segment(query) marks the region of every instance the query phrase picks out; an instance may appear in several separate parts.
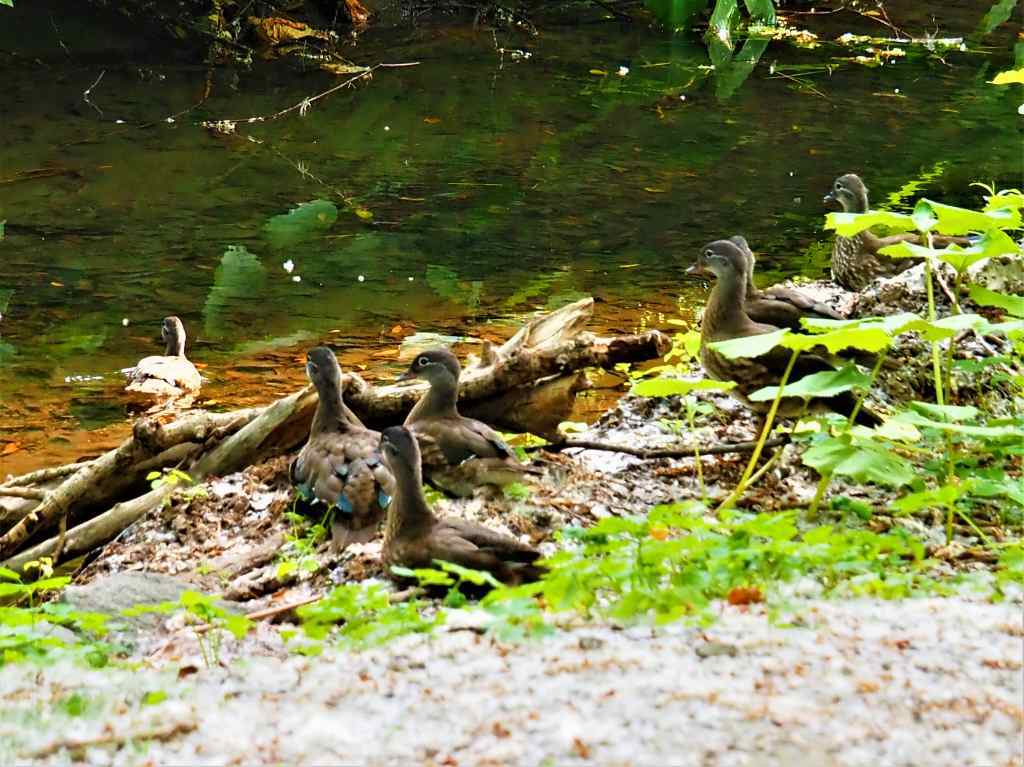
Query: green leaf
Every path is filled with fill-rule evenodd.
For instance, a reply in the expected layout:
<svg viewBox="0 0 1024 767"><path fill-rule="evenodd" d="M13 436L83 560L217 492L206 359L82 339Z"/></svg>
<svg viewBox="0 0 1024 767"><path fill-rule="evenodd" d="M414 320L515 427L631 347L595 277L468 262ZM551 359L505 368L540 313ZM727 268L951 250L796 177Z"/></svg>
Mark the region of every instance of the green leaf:
<svg viewBox="0 0 1024 767"><path fill-rule="evenodd" d="M978 261L1006 254L1014 254L1019 252L1019 248L1010 236L998 229L991 229L977 242L967 247L952 244L943 249L932 249L912 243L904 242L882 248L879 253L896 258L925 258L933 256L948 264L961 273Z"/></svg>
<svg viewBox="0 0 1024 767"><path fill-rule="evenodd" d="M468 568L443 560L434 560L435 564L444 571L456 575L461 581L465 581L477 585L489 585L493 587L500 587L501 584L491 573Z"/></svg>
<svg viewBox="0 0 1024 767"><path fill-rule="evenodd" d="M14 3L13 0L0 0L0 5L3 5L9 7L14 7Z"/></svg>
<svg viewBox="0 0 1024 767"><path fill-rule="evenodd" d="M977 407L970 406L940 405L932 403L919 401L914 401L908 404L912 410L929 418L950 422L967 421L976 421L980 413Z"/></svg>
<svg viewBox="0 0 1024 767"><path fill-rule="evenodd" d="M751 17L760 22L767 25L774 24L776 19L774 4L773 0L745 0L746 7Z"/></svg>
<svg viewBox="0 0 1024 767"><path fill-rule="evenodd" d="M829 213L826 217L825 229L835 230L838 235L850 237L875 225L883 225L901 231L909 231L916 228L913 218L905 214L895 213L888 211L869 211L865 213L851 213L839 212Z"/></svg>
<svg viewBox="0 0 1024 767"><path fill-rule="evenodd" d="M0 567L0 578L18 583L22 580L20 575L13 570L4 567Z"/></svg>
<svg viewBox="0 0 1024 767"><path fill-rule="evenodd" d="M844 349L852 348L874 352L887 348L891 342L891 334L878 324L861 324L861 325L813 335L803 334L790 334L779 345L793 350L806 351L818 346L823 346L830 352L835 353Z"/></svg>
<svg viewBox="0 0 1024 767"><path fill-rule="evenodd" d="M1012 315L1018 317L1024 317L1024 297L1004 294L992 291L979 285L970 285L970 297L976 303L983 306L992 306L1000 308Z"/></svg>
<svg viewBox="0 0 1024 767"><path fill-rule="evenodd" d="M697 390L729 390L735 386L735 382L722 382L708 379L691 380L661 377L640 381L632 387L631 394L638 396L653 397L664 397L676 395L685 395Z"/></svg>
<svg viewBox="0 0 1024 767"><path fill-rule="evenodd" d="M644 4L661 23L674 31L678 31L690 26L695 16L704 10L708 4L709 0L645 0Z"/></svg>
<svg viewBox="0 0 1024 767"><path fill-rule="evenodd" d="M893 502L890 507L897 512L908 514L923 509L945 507L950 503L956 501L969 490L969 483L961 483L957 485L947 485L937 488L910 494Z"/></svg>
<svg viewBox="0 0 1024 767"><path fill-rule="evenodd" d="M710 347L727 358L732 359L744 357L756 357L766 354L779 345L783 338L790 334L789 329L781 329L773 332L761 334L712 343Z"/></svg>
<svg viewBox="0 0 1024 767"><path fill-rule="evenodd" d="M1019 228L1021 224L1020 212L1009 207L983 212L943 204L926 199L920 199L916 205L913 216L916 225L920 231L929 231L933 229L943 235L965 235L971 232L986 232L995 228Z"/></svg>
<svg viewBox="0 0 1024 767"><path fill-rule="evenodd" d="M909 484L915 477L913 466L904 459L892 453L883 445L870 440L854 439L849 433L836 437L829 437L811 446L802 457L803 463L823 474L847 476L859 482L868 482L891 487L898 487Z"/></svg>
<svg viewBox="0 0 1024 767"><path fill-rule="evenodd" d="M838 370L821 372L805 376L797 381L789 383L783 388L782 395L786 397L829 397L854 388L868 388L871 383L871 377L861 372L853 365L848 365ZM779 388L776 386L761 388L748 396L753 401L773 401Z"/></svg>
<svg viewBox="0 0 1024 767"><path fill-rule="evenodd" d="M329 229L338 218L338 208L334 203L326 200L318 199L300 204L285 214L271 217L264 226L269 240L274 247L286 247L315 236Z"/></svg>
<svg viewBox="0 0 1024 767"><path fill-rule="evenodd" d="M148 692L143 696L142 701L143 705L155 705L160 703L167 699L168 696L165 690L154 690L149 692Z"/></svg>

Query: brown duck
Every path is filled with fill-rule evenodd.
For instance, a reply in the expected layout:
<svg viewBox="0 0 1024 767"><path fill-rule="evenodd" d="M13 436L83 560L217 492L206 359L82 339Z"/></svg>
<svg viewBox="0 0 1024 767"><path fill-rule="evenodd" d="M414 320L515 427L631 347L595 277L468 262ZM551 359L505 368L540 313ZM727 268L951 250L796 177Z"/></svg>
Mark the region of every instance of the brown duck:
<svg viewBox="0 0 1024 767"><path fill-rule="evenodd" d="M429 382L429 389L408 414L404 424L416 436L423 461L423 472L429 483L455 495L469 495L475 487L486 485L502 486L541 474L539 470L522 464L498 433L481 421L463 416L457 410L457 398L461 368L456 356L444 347L419 353L399 380L422 378Z"/></svg>
<svg viewBox="0 0 1024 767"><path fill-rule="evenodd" d="M743 306L745 313L755 322L790 328L795 331L805 331L800 321L803 318L841 320L845 318L829 306L796 289L779 286L773 286L763 290L757 289L754 277L756 259L746 240L741 235L728 238L742 250L746 258L746 289Z"/></svg>
<svg viewBox="0 0 1024 767"><path fill-rule="evenodd" d="M183 324L177 316L168 316L163 319L161 333L165 346L165 354L145 357L134 367L124 371L128 380L127 391L162 397L173 397L198 392L203 380L194 365L185 356L186 335Z"/></svg>
<svg viewBox="0 0 1024 767"><path fill-rule="evenodd" d="M877 278L890 276L903 272L920 261L915 259L894 259L878 253L882 248L902 242L924 244L920 235L916 233L900 233L880 238L868 230L864 230L850 237L837 235L833 246L831 267L833 278L843 288L853 291L860 291ZM832 188L824 197L825 203L838 203L847 213L865 213L869 211L868 189L859 176L852 172L836 178ZM970 245L971 239L964 237L933 236L934 247L942 248L954 243L963 246Z"/></svg>
<svg viewBox="0 0 1024 767"><path fill-rule="evenodd" d="M338 552L350 543L368 541L374 536L391 500L393 481L390 472L380 458L380 433L366 428L344 403L341 388L341 371L334 353L326 347L316 347L307 353L306 372L317 390L319 399L308 441L290 466L290 478L298 493L300 511L319 518L333 510L332 545Z"/></svg>
<svg viewBox="0 0 1024 767"><path fill-rule="evenodd" d="M766 413L772 403L751 401L747 395L760 388L778 385L791 357L790 350L779 347L760 357L728 359L710 347L711 343L774 332L778 327L753 321L743 309L746 290L746 255L736 241L719 240L705 246L695 265L690 267L689 272L695 274L714 275L716 282L703 315L701 357L705 369L710 376L719 380L737 382L731 393L752 411ZM780 402L779 415L785 417L797 417L805 410L830 409L847 417L852 413L857 399L849 392L844 392L832 397L812 399L808 404L800 397L787 397ZM789 379L794 382L810 374L836 369L825 358L804 352L798 358ZM856 418L857 423L872 426L882 422L877 415L862 407Z"/></svg>
<svg viewBox="0 0 1024 767"><path fill-rule="evenodd" d="M391 427L383 430L381 442L383 458L395 481L395 493L387 512L382 556L386 565L413 568L435 567L435 560L441 560L477 570L489 572L498 580L508 584L517 584L537 579L542 571L534 563L540 556L538 551L514 539L473 522L456 518L439 518L432 513L423 494L420 453L417 441L409 430L403 427Z"/></svg>

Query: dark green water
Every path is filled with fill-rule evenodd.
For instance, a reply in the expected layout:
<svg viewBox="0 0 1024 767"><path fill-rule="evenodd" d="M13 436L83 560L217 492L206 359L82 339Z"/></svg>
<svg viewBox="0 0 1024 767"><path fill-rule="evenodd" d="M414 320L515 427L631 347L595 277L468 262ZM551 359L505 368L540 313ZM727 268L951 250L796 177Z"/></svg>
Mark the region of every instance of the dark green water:
<svg viewBox="0 0 1024 767"><path fill-rule="evenodd" d="M978 200L972 181L1021 186L1020 88L985 84L1015 62L1013 22L978 35L988 3L949 2L936 22L908 2L889 4L890 15L913 35L966 36L966 49L937 54L915 45L891 65L870 68L847 60L865 50L828 43L846 31L886 34L886 28L850 13L794 19L819 34L824 44L808 50L783 42L748 41L737 59L712 68L701 38L671 35L643 24L546 25L538 37L511 37L457 25L370 31L349 52L360 63L419 61L416 67L378 70L372 81L321 100L305 116L239 125L235 136L214 136L200 121L271 114L339 82L326 75L261 64L252 72L213 71L161 60L127 28L98 19L86 25L21 0L14 11L0 7L0 64L5 72L0 145L0 220L7 220L0 260L0 434L20 448L0 461L1 473L84 451L124 430L125 412L115 371L158 349L159 318L176 312L191 332L190 351L212 383L203 391L223 407L268 399L300 381L302 350L327 338L344 349L343 362L367 364L371 375L389 375L400 337L411 332L497 334L526 313L589 294L599 298L595 328L627 331L696 305L705 289L682 280L682 271L703 242L738 232L748 236L769 276L825 273L829 246L820 199L836 174L856 169L869 181L877 205L911 179L920 193L961 204ZM531 53L524 61L496 50L495 43Z"/></svg>

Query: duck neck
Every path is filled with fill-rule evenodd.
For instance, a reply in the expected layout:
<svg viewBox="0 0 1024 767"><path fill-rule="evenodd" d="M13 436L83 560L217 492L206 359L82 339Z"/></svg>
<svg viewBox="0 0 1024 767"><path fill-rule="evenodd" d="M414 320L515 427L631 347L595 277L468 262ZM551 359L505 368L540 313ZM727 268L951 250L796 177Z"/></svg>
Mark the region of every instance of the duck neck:
<svg viewBox="0 0 1024 767"><path fill-rule="evenodd" d="M430 380L430 387L428 391L415 405L409 416L410 422L420 418L458 415L456 404L458 392L458 381L452 375L443 375Z"/></svg>
<svg viewBox="0 0 1024 767"><path fill-rule="evenodd" d="M344 403L340 388L334 385L325 385L318 393L318 404L311 428L311 433L316 434L328 432L346 432L354 426L362 426L361 422Z"/></svg>
<svg viewBox="0 0 1024 767"><path fill-rule="evenodd" d="M867 191L866 189L861 189L856 191L852 209L847 212L860 214L868 212L869 208L869 203Z"/></svg>
<svg viewBox="0 0 1024 767"><path fill-rule="evenodd" d="M413 535L430 527L435 520L423 492L420 466L418 464L407 471L395 473L395 491L388 513L386 529L386 536L390 538Z"/></svg>
<svg viewBox="0 0 1024 767"><path fill-rule="evenodd" d="M743 310L743 303L750 281L744 280L734 271L730 271L723 275L718 276L710 297L707 312L712 318L718 329L734 329L742 326L747 318Z"/></svg>
<svg viewBox="0 0 1024 767"><path fill-rule="evenodd" d="M185 338L175 335L167 339L165 350L165 356L185 357Z"/></svg>

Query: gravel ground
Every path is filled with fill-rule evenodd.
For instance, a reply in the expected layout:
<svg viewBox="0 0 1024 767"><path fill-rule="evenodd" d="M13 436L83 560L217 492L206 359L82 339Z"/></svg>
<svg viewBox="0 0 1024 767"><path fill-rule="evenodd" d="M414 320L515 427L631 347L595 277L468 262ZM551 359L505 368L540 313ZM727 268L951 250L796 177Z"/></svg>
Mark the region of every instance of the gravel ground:
<svg viewBox="0 0 1024 767"><path fill-rule="evenodd" d="M1023 618L1020 604L993 604L952 598L903 601L797 602L795 628L772 625L764 606L722 607L720 620L708 629L578 627L534 643L507 646L466 630L402 638L381 649L308 658L281 653L274 628L263 625L245 653L225 668L194 670L186 643L166 647L158 668L88 670L64 662L43 669L26 664L4 667L0 682L5 714L0 721L0 763L203 765L242 764L393 765L560 765L812 767L1011 767L1024 762ZM142 697L156 690L168 696L147 706ZM80 700L74 713L66 701L77 691Z"/></svg>

